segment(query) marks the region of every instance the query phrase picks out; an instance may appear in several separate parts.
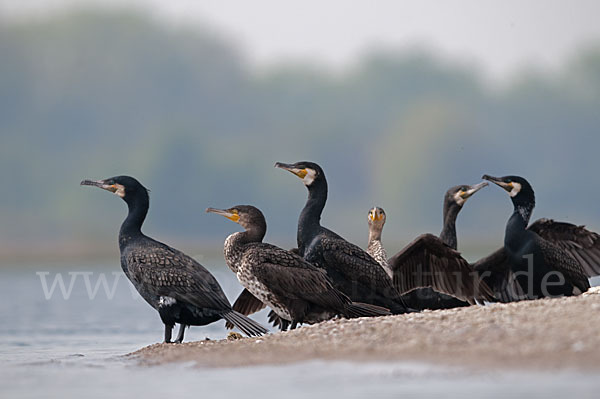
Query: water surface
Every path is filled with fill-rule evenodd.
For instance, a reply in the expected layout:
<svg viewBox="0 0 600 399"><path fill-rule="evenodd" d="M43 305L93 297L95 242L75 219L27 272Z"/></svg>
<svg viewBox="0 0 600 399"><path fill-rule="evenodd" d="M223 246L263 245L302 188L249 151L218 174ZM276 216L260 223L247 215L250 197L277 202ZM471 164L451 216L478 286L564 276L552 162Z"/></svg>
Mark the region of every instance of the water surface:
<svg viewBox="0 0 600 399"><path fill-rule="evenodd" d="M0 286L3 299L0 303L0 395L7 398L30 397L149 397L237 397L244 395L267 397L329 397L333 396L360 397L372 394L395 397L399 394L496 397L544 394L551 396L579 395L583 397L595 397L600 388L600 378L592 373L563 372L558 374L530 373L499 373L485 370L475 373L423 364L389 363L354 364L342 362L327 363L318 361L286 366L268 366L222 369L200 369L187 364L141 367L122 355L162 340L163 328L157 313L140 298L120 271L118 263L4 266L1 273ZM234 276L224 265L222 259L210 259L202 262L214 273L232 303L241 289ZM186 334L186 340L220 339L226 336L224 321L204 327L192 327ZM266 310L254 317L266 326ZM107 285L96 285L101 278L106 278ZM63 279L64 291L61 286L56 276Z"/></svg>

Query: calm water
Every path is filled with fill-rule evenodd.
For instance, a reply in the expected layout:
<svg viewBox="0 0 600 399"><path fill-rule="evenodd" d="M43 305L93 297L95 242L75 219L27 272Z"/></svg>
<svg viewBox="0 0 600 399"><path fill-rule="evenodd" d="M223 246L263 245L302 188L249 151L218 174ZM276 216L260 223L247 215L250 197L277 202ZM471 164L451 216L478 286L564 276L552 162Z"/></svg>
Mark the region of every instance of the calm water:
<svg viewBox="0 0 600 399"><path fill-rule="evenodd" d="M198 369L189 364L171 365L149 368L136 366L131 360L122 359L121 355L162 340L163 328L157 314L134 292L116 263L110 264L36 265L2 268L0 283L2 298L0 302L0 397L132 397L197 397L201 395L211 398L245 395L268 397L292 397L342 395L349 397L363 397L368 394L393 397L401 393L429 396L452 393L491 397L545 394L552 396L580 395L584 397L596 397L600 387L600 379L596 375L570 372L548 375L540 374L470 373L423 364L359 364L314 362L289 366L222 369ZM225 268L221 258L202 261L215 275L232 302L241 290L232 273ZM192 327L186 334L186 340L217 339L227 336L223 321L204 327ZM266 310L254 317L266 326Z"/></svg>

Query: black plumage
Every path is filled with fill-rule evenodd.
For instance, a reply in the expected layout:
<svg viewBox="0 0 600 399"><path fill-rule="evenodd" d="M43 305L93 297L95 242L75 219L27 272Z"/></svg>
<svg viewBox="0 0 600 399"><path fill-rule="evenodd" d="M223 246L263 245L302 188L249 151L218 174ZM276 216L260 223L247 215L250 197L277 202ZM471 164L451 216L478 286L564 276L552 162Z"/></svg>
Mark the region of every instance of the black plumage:
<svg viewBox="0 0 600 399"><path fill-rule="evenodd" d="M485 175L484 179L491 181L509 192L515 210L507 223L503 248L476 263L475 268L493 290L498 299L506 302L524 299L534 299L542 297L567 296L576 295L589 290L589 277L600 274L600 245L597 234L589 231L581 226L541 219L527 227L535 205L535 193L527 180L518 176L507 176L498 178Z"/></svg>
<svg viewBox="0 0 600 399"><path fill-rule="evenodd" d="M390 278L379 264L367 253L356 245L350 243L337 234L328 229L321 226L320 218L327 199L327 183L324 172L319 165L311 162L298 162L294 164L276 163L276 167L289 171L301 179L308 190L308 200L300 215L298 224L297 239L299 254L307 261L325 270L328 276L336 288L347 295L355 302L367 303L388 308L394 313L403 313L408 310L400 294L393 285Z"/></svg>
<svg viewBox="0 0 600 399"><path fill-rule="evenodd" d="M121 227L119 235L119 245L121 256L121 265L124 272L144 299L157 310L165 326L165 342L170 342L173 327L177 323L182 324L176 342L182 342L186 325L205 325L224 318L249 336L256 336L268 332L265 328L243 315L233 310L228 300L213 275L195 260L181 252L143 234L140 229L146 217L149 206L148 191L134 178L127 176L118 176L112 178L96 181L85 180L80 184L99 187L119 195L127 204L129 209L128 215Z"/></svg>
<svg viewBox="0 0 600 399"><path fill-rule="evenodd" d="M245 288L233 307L243 313L258 311L267 304L281 320L291 323L291 327L295 328L298 323L317 323L339 315L346 317L389 315L387 309L377 308L367 305L353 303L348 297L334 288L324 272L306 261L298 255L262 241L266 232L266 222L262 212L253 206L240 205L224 210L210 208L206 211L219 214L241 225L246 231L233 233L225 241L224 252L226 262ZM279 327L285 327L285 322L277 321Z"/></svg>
<svg viewBox="0 0 600 399"><path fill-rule="evenodd" d="M494 299L492 292L469 264L457 250L456 219L466 200L488 184L482 183L474 186L458 186L450 188L445 194L443 210L444 222L442 231L439 237L432 234L424 234L420 236L387 261L391 272L394 284L399 291L404 294L409 293L405 297L410 307L421 309L434 309L458 307ZM383 224L379 219L370 222L370 230L380 230L379 234L370 233L370 237L380 237ZM369 248L374 247L370 242Z"/></svg>
<svg viewBox="0 0 600 399"><path fill-rule="evenodd" d="M585 227L563 222L558 222L551 219L542 218L530 225L528 229L570 254L583 268L587 276L591 277L600 275L600 235L594 232L587 230Z"/></svg>

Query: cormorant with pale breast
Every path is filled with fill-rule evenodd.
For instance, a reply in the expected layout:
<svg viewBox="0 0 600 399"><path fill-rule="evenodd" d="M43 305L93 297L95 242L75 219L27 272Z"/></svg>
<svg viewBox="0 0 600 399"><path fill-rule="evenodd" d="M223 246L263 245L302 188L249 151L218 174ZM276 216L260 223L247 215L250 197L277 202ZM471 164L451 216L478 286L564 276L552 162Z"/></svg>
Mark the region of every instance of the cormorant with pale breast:
<svg viewBox="0 0 600 399"><path fill-rule="evenodd" d="M509 195L513 204L514 210L506 225L504 247L476 263L475 267L494 291L499 299L506 302L524 299L534 299L544 297L566 296L577 295L588 290L590 286L588 278L600 274L600 236L580 226L545 219L541 219L528 226L535 204L535 195L532 187L526 179L516 176L494 177L485 174L483 178L503 188Z"/></svg>
<svg viewBox="0 0 600 399"><path fill-rule="evenodd" d="M368 303L390 309L394 313L404 313L408 311L400 294L393 285L391 279L376 261L366 252L320 224L321 215L327 199L328 188L324 172L320 166L312 162L303 161L293 164L276 163L275 167L286 170L300 178L308 190L308 200L300 215L298 224L297 239L299 254L307 261L325 270L328 276L336 288L344 293L356 302Z"/></svg>
<svg viewBox="0 0 600 399"><path fill-rule="evenodd" d="M259 209L248 205L239 205L225 210L208 208L207 212L221 215L241 225L246 231L231 234L225 241L224 252L226 262L245 289L234 304L234 308L245 314L252 313L268 306L283 320L289 321L293 330L299 322L311 324L327 320L339 315L346 317L381 316L390 314L388 310L370 305L353 303L347 296L334 288L323 270L309 263L298 255L262 241L266 233L267 226L264 216Z"/></svg>
<svg viewBox="0 0 600 399"><path fill-rule="evenodd" d="M386 221L386 215L384 210L379 207L375 207L369 210L368 217L369 234L367 252L374 259L381 265L391 279L394 276L389 264L386 251L381 241L382 231Z"/></svg>
<svg viewBox="0 0 600 399"><path fill-rule="evenodd" d="M404 296L409 306L421 309L439 309L466 306L480 302L493 300L493 295L491 291L465 259L457 251L456 219L464 204L470 197L487 185L486 181L472 186L465 185L452 187L445 193L443 211L444 222L442 231L439 237L432 234L423 234L391 258L381 265L391 273L394 284ZM373 208L369 213L370 242L369 248L381 263L383 259L380 255L382 251L381 234L385 220L385 212L379 208Z"/></svg>
<svg viewBox="0 0 600 399"><path fill-rule="evenodd" d="M121 265L124 272L144 299L158 312L165 326L164 341L170 343L172 330L176 322L181 325L176 342L183 342L185 327L191 325L206 325L221 319L231 322L248 336L258 336L268 332L260 324L233 310L221 287L212 274L195 260L181 252L143 234L141 228L146 217L149 206L148 190L134 178L129 176L119 176L97 181L83 180L80 185L95 186L116 194L127 203L129 212L119 231L119 245L121 256Z"/></svg>

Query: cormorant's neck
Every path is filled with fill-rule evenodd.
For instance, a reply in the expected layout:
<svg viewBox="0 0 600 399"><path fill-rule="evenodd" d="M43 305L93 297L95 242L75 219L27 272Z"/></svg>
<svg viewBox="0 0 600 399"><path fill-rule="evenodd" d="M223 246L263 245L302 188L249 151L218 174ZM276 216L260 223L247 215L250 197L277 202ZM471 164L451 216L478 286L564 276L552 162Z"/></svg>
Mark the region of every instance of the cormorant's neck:
<svg viewBox="0 0 600 399"><path fill-rule="evenodd" d="M265 228L255 227L246 230L246 231L234 233L227 237L224 246L224 257L229 268L235 273L237 273L238 267L245 250L245 245L251 243L262 242L263 239L266 232L266 225Z"/></svg>
<svg viewBox="0 0 600 399"><path fill-rule="evenodd" d="M453 205L445 206L443 214L444 221L443 228L440 234L440 239L447 245L452 248L456 250L457 248L456 220L459 213L462 208L455 204Z"/></svg>
<svg viewBox="0 0 600 399"><path fill-rule="evenodd" d="M535 203L529 202L514 202L514 214L520 217L524 223L526 228L529 223L533 210L535 206Z"/></svg>
<svg viewBox="0 0 600 399"><path fill-rule="evenodd" d="M315 181L312 185L308 187L309 194L308 199L300 215L298 225L297 241L300 254L303 254L305 248L319 232L321 226L320 221L321 215L327 199L327 182L323 179Z"/></svg>
<svg viewBox="0 0 600 399"><path fill-rule="evenodd" d="M377 241L381 241L382 229L375 227L370 227L369 232L369 243Z"/></svg>
<svg viewBox="0 0 600 399"><path fill-rule="evenodd" d="M255 225L248 227L242 232L238 235L238 239L241 244L245 244L255 242L261 242L266 234L266 224L262 225Z"/></svg>
<svg viewBox="0 0 600 399"><path fill-rule="evenodd" d="M381 233L382 229L371 229L370 232L369 241L367 249L367 253L378 263L379 263L390 277L393 278L393 273L389 265L386 252L381 242ZM378 230L376 232L372 230Z"/></svg>
<svg viewBox="0 0 600 399"><path fill-rule="evenodd" d="M535 205L534 203L520 202L514 202L514 211L509 220L506 227L505 238L505 246L511 247L518 247L522 243L521 236L527 229L531 215Z"/></svg>
<svg viewBox="0 0 600 399"><path fill-rule="evenodd" d="M141 230L142 225L146 217L149 207L149 199L147 195L141 195L127 201L129 211L127 217L123 223L122 223L119 235L119 242L121 246L125 245L131 238L142 235Z"/></svg>

